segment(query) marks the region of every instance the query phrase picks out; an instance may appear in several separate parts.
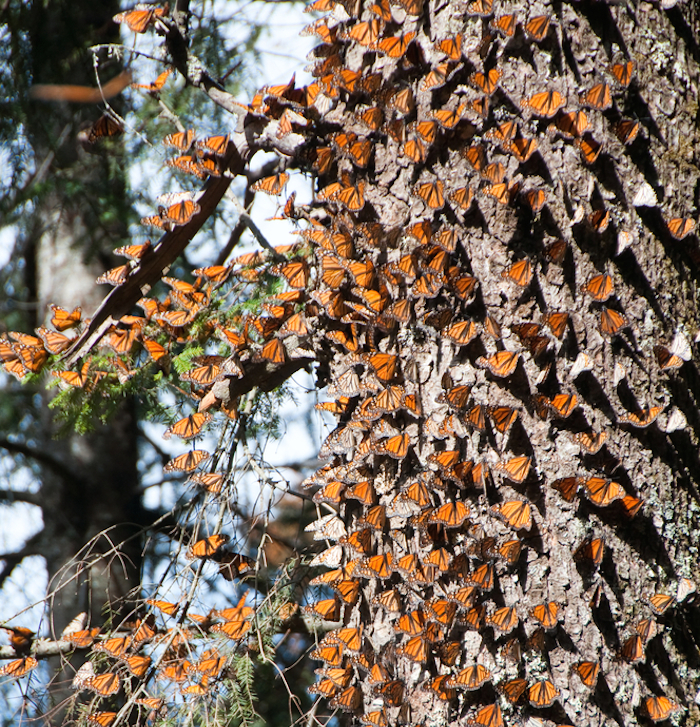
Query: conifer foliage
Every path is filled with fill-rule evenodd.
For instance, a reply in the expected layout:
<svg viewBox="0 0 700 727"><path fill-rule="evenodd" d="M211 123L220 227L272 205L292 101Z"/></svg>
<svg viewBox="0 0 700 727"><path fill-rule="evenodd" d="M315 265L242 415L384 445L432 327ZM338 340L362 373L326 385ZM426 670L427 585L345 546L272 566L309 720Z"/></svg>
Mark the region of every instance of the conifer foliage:
<svg viewBox="0 0 700 727"><path fill-rule="evenodd" d="M330 400L319 406L338 418L319 454L327 463L303 483L326 514L309 528L326 546L310 564L319 567L303 614L328 623L311 656L321 666L312 691L357 724L644 724L697 717L696 691L700 673L681 634L698 639L697 564L690 556L697 506L697 167L686 161L694 122L681 83L659 59L674 37L684 62L697 80L697 62L676 35L677 11L648 3L642 19L628 3L506 3L499 0L429 3L419 0L314 1L309 10L329 13L304 31L321 41L313 53L313 83L265 88L247 105L213 93L200 76L193 80L237 114L237 125L209 139L174 133L164 141L175 150L171 165L197 177L214 179L199 193L165 198L157 213L143 221L165 232L155 245L139 242L119 250L128 262L102 277L117 288L74 341L60 331L80 326L80 312L57 311L53 331L39 330L39 339L11 337L2 343L5 368L19 376L37 370L55 353L70 363L81 359L72 369L55 373L67 387L98 390L114 377L128 381L139 361L161 366L187 341L204 350L178 375L197 409L171 427L166 435L190 441L222 415L235 423L249 391L275 387L300 367L317 363ZM225 612L181 615L178 630L162 625L180 606L151 599L151 613L110 639L79 630L65 638L94 641L92 651L108 656L108 669L76 675L76 686L104 698L87 719L108 727L139 705L157 712L166 703L158 700L208 698L224 671L250 647L255 611L245 600ZM315 175L318 191L311 206L282 197L283 215L298 226L299 241L193 271L193 283L166 277L167 299L140 298L142 316L127 310L145 281L161 279L176 235L186 243L210 213L212 189L243 169L257 147L280 151L280 168L252 191L281 196L293 169ZM217 531L188 543L187 559L215 563L228 580L244 577L256 564L227 546L228 534ZM227 473L209 465L222 455L194 447L164 469L192 473L189 478L216 504L227 497ZM135 33L162 26L170 43L178 27L164 11L121 14ZM255 312L227 310L256 286L262 302ZM87 355L106 345L116 355L99 367ZM16 677L36 664L27 656L3 669ZM130 696L121 712L110 702L128 680ZM217 647L223 640L237 644L238 657L223 656Z"/></svg>

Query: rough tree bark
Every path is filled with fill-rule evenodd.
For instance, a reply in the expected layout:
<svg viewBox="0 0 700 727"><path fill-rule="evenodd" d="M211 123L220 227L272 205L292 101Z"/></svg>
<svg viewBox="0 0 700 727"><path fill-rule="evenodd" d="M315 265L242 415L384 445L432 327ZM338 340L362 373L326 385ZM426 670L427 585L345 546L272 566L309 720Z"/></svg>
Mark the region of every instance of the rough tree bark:
<svg viewBox="0 0 700 727"><path fill-rule="evenodd" d="M698 721L698 608L682 589L670 610L656 616L648 598L658 591L676 596L680 578L698 578L698 376L695 362L670 366L659 346L694 338L698 330L698 239L671 234L674 218L698 219L698 77L697 20L692 9L610 3L504 4L477 1L470 3L398 3L382 21L367 7L323 36L317 68L334 58L340 98L316 126L316 167L326 146L334 161L318 175L326 216L320 237L321 288L342 289L342 312L329 315L328 299L316 351L328 345L328 329L340 327L352 342L330 351L331 390L352 400L323 450L332 465L316 477L331 493L316 496L337 506L345 530L339 562L362 582L362 596L341 609L344 627L363 626L359 657L342 630L325 641L349 652L354 675L330 703L360 714L370 724L501 724L529 715L580 725L648 723L652 695L666 695L681 705L687 725ZM397 383L418 400L418 416L406 402L385 404L386 389ZM393 60L390 37L416 32L413 42ZM588 687L576 671L594 661L601 671ZM359 506L355 482L370 479L374 492ZM676 431L669 415L678 407L690 423ZM450 109L463 117L458 125L437 118L436 112ZM584 436L592 432L608 436L596 452ZM385 125L372 128L369 108L380 108ZM391 589L397 598L396 611L378 604ZM513 539L523 547L517 563L507 561ZM460 51L438 43L462 35ZM506 351L516 352L518 365L507 372ZM612 296L597 290L602 282L612 284ZM569 314L559 331L555 313ZM355 252L340 251L352 237ZM591 550L603 544L602 562ZM328 483L344 482L344 495ZM540 38L543 14L550 24Z"/></svg>

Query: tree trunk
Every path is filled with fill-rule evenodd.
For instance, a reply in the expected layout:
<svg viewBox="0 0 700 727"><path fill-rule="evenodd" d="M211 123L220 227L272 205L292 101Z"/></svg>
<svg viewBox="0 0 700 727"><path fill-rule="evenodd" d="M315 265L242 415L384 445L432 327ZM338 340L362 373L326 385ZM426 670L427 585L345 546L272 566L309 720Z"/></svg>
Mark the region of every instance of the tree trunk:
<svg viewBox="0 0 700 727"><path fill-rule="evenodd" d="M319 178L320 189L340 180L343 191L326 193L324 229L337 237L320 245L322 288L344 295L341 314L321 313L323 333L353 324L360 346L331 343L331 391L352 401L323 448L332 461L318 479L344 482L344 494L315 496L336 504L345 527L342 562L362 584L361 598L342 607L344 627L364 625L360 658L342 630L329 638L358 666L348 687L336 688L331 703L364 714L368 724L501 724L529 715L580 725L649 723L648 713L669 707L646 699L664 694L685 710L685 724L698 722L700 618L694 596L681 593L664 613L655 592L676 596L680 578L698 579L698 370L682 346L698 332L698 241L694 235L674 240L674 218L697 219L697 99L698 85L697 18L650 4L558 3L543 34L543 10L521 2L478 13L479 0L469 4L431 3L413 15L393 6L391 26L366 11L338 27L340 68L328 85L344 89L319 126L316 147L332 147L333 163ZM414 42L394 61L389 37L415 31ZM386 390L397 385L420 403L387 403ZM382 129L372 130L362 113L375 105L385 114ZM363 501L351 487L368 478L375 492ZM354 263L338 245L347 232L353 237ZM385 506L386 525L371 526L377 504ZM671 411L682 411L689 424L675 431ZM464 34L452 60L447 39ZM463 117L457 124L437 116L449 109ZM607 438L600 449L589 439L600 432ZM624 137L639 119L636 141ZM659 344L683 355L671 361ZM332 54L323 45L318 67Z"/></svg>
<svg viewBox="0 0 700 727"><path fill-rule="evenodd" d="M45 557L49 580L51 631L57 635L80 611L86 611L93 626L112 618L115 625L130 613L132 605L123 601L140 584L141 546L135 535L144 521L137 468L137 426L133 404L127 401L109 424L84 437L77 434L58 439L54 415L48 408L35 430L35 447L45 456L41 468L41 503L44 528L34 539L34 551ZM32 225L24 240L29 287L35 294L37 315L32 325L46 325L51 313L48 306L52 303L71 310L79 304L86 312L95 308L104 290L94 285L116 240L125 234L126 205L125 180L108 155L95 147L90 154L77 143L81 124L94 122L102 111L66 103L44 104L29 102L25 127L38 166L53 154L51 177L54 188L37 199ZM93 87L97 85L87 44L116 40L117 33L111 17L119 8L117 3L65 3L36 3L26 9L25 26L29 39L31 74L34 83L72 83ZM71 667L51 682L50 697L57 704L73 694L70 685L74 672ZM62 710L52 716L56 724L63 722ZM54 392L42 392L47 405Z"/></svg>

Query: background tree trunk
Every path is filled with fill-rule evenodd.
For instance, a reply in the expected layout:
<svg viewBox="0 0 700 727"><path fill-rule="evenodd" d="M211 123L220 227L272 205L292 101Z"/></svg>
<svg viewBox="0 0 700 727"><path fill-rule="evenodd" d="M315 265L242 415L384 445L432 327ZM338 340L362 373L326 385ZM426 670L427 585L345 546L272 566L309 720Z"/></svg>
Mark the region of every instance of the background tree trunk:
<svg viewBox="0 0 700 727"><path fill-rule="evenodd" d="M134 607L124 600L140 583L141 541L133 536L144 522L137 466L137 428L134 405L126 401L112 421L89 435L56 439L55 413L46 408L56 390L45 391L42 383L43 415L33 428L32 447L43 455L38 463L43 529L30 541L29 550L45 557L49 580L51 631L57 635L80 611L86 611L93 626L109 620L115 625ZM79 304L85 313L96 308L105 289L94 285L95 278L104 271L109 252L124 235L129 214L124 174L97 145L87 152L78 142L78 131L102 114L94 104L87 107L63 102L47 104L25 100L26 131L37 166L50 161L49 189L37 197L31 224L15 254L26 258L26 281L35 313L25 323L29 329L46 324L51 316L50 302L71 310ZM118 3L65 2L35 3L23 6L11 20L26 32L27 44L17 48L16 73L25 75L25 82L97 86L88 44L113 41L119 36L111 17L120 9ZM62 672L50 685L50 698L54 705L71 695L72 668L61 671L58 660L52 669ZM61 709L51 716L55 724L61 724L65 713ZM119 67L105 64L113 77ZM7 577L13 568L7 567L2 576Z"/></svg>

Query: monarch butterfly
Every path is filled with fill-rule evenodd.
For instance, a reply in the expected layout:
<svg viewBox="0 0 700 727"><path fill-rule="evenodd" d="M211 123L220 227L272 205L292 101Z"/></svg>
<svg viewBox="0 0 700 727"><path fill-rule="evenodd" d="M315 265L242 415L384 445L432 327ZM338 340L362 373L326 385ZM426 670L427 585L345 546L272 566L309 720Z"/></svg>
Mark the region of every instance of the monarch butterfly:
<svg viewBox="0 0 700 727"><path fill-rule="evenodd" d="M661 345L657 345L653 347L653 351L660 369L662 371L674 370L679 368L683 365L684 360L681 356L674 354L667 348Z"/></svg>
<svg viewBox="0 0 700 727"><path fill-rule="evenodd" d="M98 277L95 281L96 284L109 284L116 287L122 285L127 279L132 269L128 263L124 265L115 267L107 271Z"/></svg>
<svg viewBox="0 0 700 727"><path fill-rule="evenodd" d="M146 599L146 603L150 605L154 606L160 610L164 613L169 616L173 616L179 609L179 604L175 604L161 600L153 599Z"/></svg>
<svg viewBox="0 0 700 727"><path fill-rule="evenodd" d="M431 115L438 123L442 127L448 129L453 129L459 123L466 108L466 104L461 104L455 109L439 109L431 111Z"/></svg>
<svg viewBox="0 0 700 727"><path fill-rule="evenodd" d="M517 25L517 19L515 14L510 14L508 15L500 16L491 21L490 26L499 31L509 38L514 35Z"/></svg>
<svg viewBox="0 0 700 727"><path fill-rule="evenodd" d="M427 610L430 618L443 625L448 626L452 624L457 608L457 604L452 601L445 599L434 599L427 604ZM448 568L442 568L444 572Z"/></svg>
<svg viewBox="0 0 700 727"><path fill-rule="evenodd" d="M529 473L531 461L531 457L524 456L520 456L511 459L505 462L500 462L494 465L493 469L504 472L507 477L514 482L519 483L523 482L527 477Z"/></svg>
<svg viewBox="0 0 700 727"><path fill-rule="evenodd" d="M407 115L413 110L415 103L413 92L411 86L393 92L387 104L389 108L397 111L403 115ZM401 133L403 133L403 122L401 122Z"/></svg>
<svg viewBox="0 0 700 727"><path fill-rule="evenodd" d="M111 696L119 691L121 684L118 675L114 673L104 673L104 674L89 676L78 685L80 689L87 688L101 696Z"/></svg>
<svg viewBox="0 0 700 727"><path fill-rule="evenodd" d="M251 627L251 622L241 619L237 619L214 625L210 628L213 633L222 633L228 638L234 640L242 638L248 631Z"/></svg>
<svg viewBox="0 0 700 727"><path fill-rule="evenodd" d="M486 421L485 416L488 408L483 405L475 405L469 412L467 416L468 423L470 424L480 431L484 431L486 428Z"/></svg>
<svg viewBox="0 0 700 727"><path fill-rule="evenodd" d="M505 174L505 167L499 162L495 162L486 166L482 172L482 176L493 184L498 184L503 181Z"/></svg>
<svg viewBox="0 0 700 727"><path fill-rule="evenodd" d="M608 84L603 82L598 84L586 92L581 94L579 100L582 105L586 105L592 108L603 111L611 107L612 103L612 97Z"/></svg>
<svg viewBox="0 0 700 727"><path fill-rule="evenodd" d="M575 560L590 562L595 566L599 566L603 558L605 547L605 541L601 538L593 538L589 536L576 548L573 554Z"/></svg>
<svg viewBox="0 0 700 727"><path fill-rule="evenodd" d="M43 342L44 346L49 353L56 354L60 353L70 347L74 340L60 333L51 330L42 326L36 329L36 332Z"/></svg>
<svg viewBox="0 0 700 727"><path fill-rule="evenodd" d="M290 177L289 173L283 172L275 175L260 179L251 186L251 191L261 191L272 196L280 194Z"/></svg>
<svg viewBox="0 0 700 727"><path fill-rule="evenodd" d="M364 528L346 536L340 537L340 543L348 546L355 551L361 554L367 554L371 551L372 537L371 530L368 528ZM335 518L341 525L343 524L339 519Z"/></svg>
<svg viewBox="0 0 700 727"><path fill-rule="evenodd" d="M494 198L501 204L509 204L514 198L520 187L519 183L514 183L510 186L507 181L502 183L490 185L483 188L483 193Z"/></svg>
<svg viewBox="0 0 700 727"><path fill-rule="evenodd" d="M12 678L20 678L38 666L38 660L31 656L24 656L26 657L11 661L0 667L0 676L8 675Z"/></svg>
<svg viewBox="0 0 700 727"><path fill-rule="evenodd" d="M392 706L399 706L403 703L404 687L403 682L399 680L391 680L375 689L376 693L384 699L386 703Z"/></svg>
<svg viewBox="0 0 700 727"><path fill-rule="evenodd" d="M641 636L639 634L635 634L624 641L620 649L619 657L630 663L635 663L641 661L645 658L643 643Z"/></svg>
<svg viewBox="0 0 700 727"><path fill-rule="evenodd" d="M491 678L491 672L480 664L478 664L464 668L447 682L450 687L459 687L471 691L477 690Z"/></svg>
<svg viewBox="0 0 700 727"><path fill-rule="evenodd" d="M604 307L600 314L600 319L599 326L602 333L611 336L616 334L625 327L627 326L627 321L623 315L613 309L606 307Z"/></svg>
<svg viewBox="0 0 700 727"><path fill-rule="evenodd" d="M130 88L142 89L150 93L156 93L162 89L174 69L172 68L168 68L158 75L155 81L145 84L131 83Z"/></svg>
<svg viewBox="0 0 700 727"><path fill-rule="evenodd" d="M479 357L476 361L477 366L484 368L488 368L494 376L501 378L505 378L511 375L515 370L518 364L519 358L519 354L515 352L503 351L500 351L488 357Z"/></svg>
<svg viewBox="0 0 700 727"><path fill-rule="evenodd" d="M430 455L428 459L429 462L437 464L441 471L445 471L455 465L460 458L460 454L458 450L445 450Z"/></svg>
<svg viewBox="0 0 700 727"><path fill-rule="evenodd" d="M392 565L393 559L391 553L373 556L365 559L358 564L355 569L354 574L363 577L385 579L390 578L393 572Z"/></svg>
<svg viewBox="0 0 700 727"><path fill-rule="evenodd" d="M347 667L332 667L324 669L318 669L314 671L318 674L323 675L334 687L343 688L347 686L353 673L349 664Z"/></svg>
<svg viewBox="0 0 700 727"><path fill-rule="evenodd" d="M449 61L439 64L431 69L431 71L425 76L421 85L421 90L426 91L436 89L442 87L447 81L452 69L453 63Z"/></svg>
<svg viewBox="0 0 700 727"><path fill-rule="evenodd" d="M423 633L425 630L425 614L419 609L416 611L410 611L402 616L396 623L396 628L400 631L409 636L416 636Z"/></svg>
<svg viewBox="0 0 700 727"><path fill-rule="evenodd" d="M628 119L622 119L615 127L615 133L622 144L628 145L633 143L637 136L640 128L639 122Z"/></svg>
<svg viewBox="0 0 700 727"><path fill-rule="evenodd" d="M633 76L636 64L632 60L625 63L612 64L609 68L610 73L612 74L619 84L625 87L629 86Z"/></svg>
<svg viewBox="0 0 700 727"><path fill-rule="evenodd" d="M356 114L356 119L368 127L373 131L378 131L381 126L383 119L383 112L381 108L377 107L370 107L358 114ZM380 48L383 41L380 41Z"/></svg>
<svg viewBox="0 0 700 727"><path fill-rule="evenodd" d="M362 181L356 186L346 186L336 195L335 199L350 210L354 212L360 211L364 207L365 203L363 194L364 188L364 181Z"/></svg>
<svg viewBox="0 0 700 727"><path fill-rule="evenodd" d="M362 139L353 143L348 150L347 153L355 165L361 168L365 168L370 161L373 147L372 142L368 139Z"/></svg>
<svg viewBox="0 0 700 727"><path fill-rule="evenodd" d="M581 432L574 435L574 440L578 443L582 450L589 454L596 454L602 447L606 440L608 435L605 431L598 433L592 432Z"/></svg>
<svg viewBox="0 0 700 727"><path fill-rule="evenodd" d="M574 477L566 477L555 480L552 484L552 487L562 495L566 501L571 502L575 496L581 483L580 478Z"/></svg>
<svg viewBox="0 0 700 727"><path fill-rule="evenodd" d="M461 52L463 40L462 34L458 34L455 36L436 41L433 46L436 50L445 54L453 61L458 61L461 57L462 53Z"/></svg>
<svg viewBox="0 0 700 727"><path fill-rule="evenodd" d="M444 330L445 337L451 340L456 344L460 346L464 346L468 344L476 337L477 333L476 324L472 321L463 321L453 324Z"/></svg>
<svg viewBox="0 0 700 727"><path fill-rule="evenodd" d="M109 638L94 645L94 650L97 651L106 653L113 657L120 658L124 656L131 643L131 637L128 636Z"/></svg>
<svg viewBox="0 0 700 727"><path fill-rule="evenodd" d="M644 503L644 499L637 498L631 495L627 495L620 500L624 513L629 517L634 517L639 511Z"/></svg>
<svg viewBox="0 0 700 727"><path fill-rule="evenodd" d="M671 716L681 711L681 708L678 704L664 696L655 696L646 699L645 704L646 710L652 721L657 722L666 720Z"/></svg>
<svg viewBox="0 0 700 727"><path fill-rule="evenodd" d="M51 304L51 309L53 314L51 320L51 324L57 331L61 332L80 325L82 308L80 307L76 307L70 312L58 306Z"/></svg>
<svg viewBox="0 0 700 727"><path fill-rule="evenodd" d="M429 517L429 522L441 525L447 528L455 528L460 526L470 516L470 509L465 503L459 501L455 502L448 502L432 511Z"/></svg>
<svg viewBox="0 0 700 727"><path fill-rule="evenodd" d="M317 661L323 661L330 666L334 667L341 666L343 650L342 645L330 643L332 644L319 645L317 649L311 652L310 658Z"/></svg>
<svg viewBox="0 0 700 727"><path fill-rule="evenodd" d="M395 589L393 589L377 594L372 600L373 604L384 608L388 611L394 613L400 612L402 606L400 597L398 593Z"/></svg>
<svg viewBox="0 0 700 727"><path fill-rule="evenodd" d="M542 627L549 631L554 629L557 626L559 618L559 607L557 603L552 601L547 603L537 605L530 610L530 615L538 621Z"/></svg>
<svg viewBox="0 0 700 727"><path fill-rule="evenodd" d="M590 501L599 506L606 506L623 497L624 492L621 486L616 482L598 477L593 477L584 479L580 483L584 490L584 492Z"/></svg>
<svg viewBox="0 0 700 727"><path fill-rule="evenodd" d="M642 619L635 627L636 631L645 643L655 637L658 631L656 621L652 619Z"/></svg>
<svg viewBox="0 0 700 727"><path fill-rule="evenodd" d="M498 549L498 555L510 565L516 564L521 554L522 546L520 540L516 539L505 541Z"/></svg>
<svg viewBox="0 0 700 727"><path fill-rule="evenodd" d="M511 500L491 507L491 511L497 516L504 520L514 529L524 529L529 530L532 525L531 507L529 503L521 500Z"/></svg>
<svg viewBox="0 0 700 727"><path fill-rule="evenodd" d="M583 684L588 687L594 687L596 683L600 668L599 664L597 662L587 661L582 661L574 665L573 669L579 676Z"/></svg>
<svg viewBox="0 0 700 727"><path fill-rule="evenodd" d="M434 210L441 209L444 205L445 201L444 196L444 185L439 179L434 182L427 182L419 184L414 188L414 193L425 201L429 208Z"/></svg>
<svg viewBox="0 0 700 727"><path fill-rule="evenodd" d="M115 720L118 712L102 711L100 712L89 713L86 718L88 723L95 724L99 727L109 727Z"/></svg>
<svg viewBox="0 0 700 727"><path fill-rule="evenodd" d="M463 187L451 191L448 196L450 200L456 204L461 209L465 211L469 209L473 200L473 192L471 188L467 187Z"/></svg>
<svg viewBox="0 0 700 727"><path fill-rule="evenodd" d="M562 265L568 249L568 245L566 241L562 239L557 239L545 248L545 253L551 262L558 265Z"/></svg>
<svg viewBox="0 0 700 727"><path fill-rule="evenodd" d="M536 115L551 118L563 107L566 101L558 91L546 91L535 94L520 103L525 108L530 108Z"/></svg>
<svg viewBox="0 0 700 727"><path fill-rule="evenodd" d="M100 138L116 136L121 135L124 130L121 122L109 114L105 113L98 119L93 124L88 133L87 139L89 144L93 144Z"/></svg>
<svg viewBox="0 0 700 727"><path fill-rule="evenodd" d="M190 559L199 558L205 558L212 555L223 545L229 541L229 536L224 534L216 534L192 543L186 552L186 558Z"/></svg>
<svg viewBox="0 0 700 727"><path fill-rule="evenodd" d="M562 418L567 418L571 415L578 405L577 395L573 394L558 394L546 403L548 408L555 416Z"/></svg>
<svg viewBox="0 0 700 727"><path fill-rule="evenodd" d="M338 685L335 680L328 678L324 678L312 685L308 689L309 693L314 694L319 694L327 698L331 698L338 692L339 688L342 688L347 685ZM317 670L322 674L325 673L321 670Z"/></svg>
<svg viewBox="0 0 700 727"><path fill-rule="evenodd" d="M542 208L546 201L546 196L544 190L530 190L525 195L525 200L534 213L538 213Z"/></svg>
<svg viewBox="0 0 700 727"><path fill-rule="evenodd" d="M360 720L361 724L371 727L388 727L388 723L385 711L382 709L377 711L368 712L360 716Z"/></svg>
<svg viewBox="0 0 700 727"><path fill-rule="evenodd" d="M194 141L195 133L193 129L189 129L183 132L178 132L167 135L162 142L165 146L171 146L176 148L182 152L186 152L191 146Z"/></svg>
<svg viewBox="0 0 700 727"><path fill-rule="evenodd" d="M473 722L481 727L504 727L504 723L498 702L493 704L483 707L477 711ZM471 4L484 1L485 0L475 0Z"/></svg>
<svg viewBox="0 0 700 727"><path fill-rule="evenodd" d="M146 707L157 712L159 710L163 707L165 701L161 698L146 697L144 698L135 699L135 703Z"/></svg>
<svg viewBox="0 0 700 727"><path fill-rule="evenodd" d="M429 641L422 635L417 635L409 639L396 649L397 654L402 655L417 663L426 663L428 656Z"/></svg>
<svg viewBox="0 0 700 727"><path fill-rule="evenodd" d="M557 130L566 138L576 138L580 137L590 128L590 124L586 115L583 111L574 111L572 112L559 112L554 123Z"/></svg>
<svg viewBox="0 0 700 727"><path fill-rule="evenodd" d="M219 569L219 574L223 576L225 580L232 581L236 577L243 577L255 571L255 561L249 557L239 553L218 553L216 559Z"/></svg>
<svg viewBox="0 0 700 727"><path fill-rule="evenodd" d="M494 626L497 632L503 634L508 633L517 627L519 621L516 609L512 607L503 607L493 611L495 612L486 618L486 623Z"/></svg>
<svg viewBox="0 0 700 727"><path fill-rule="evenodd" d="M582 292L587 293L596 300L600 302L606 301L614 292L612 278L606 274L600 274L591 278L586 284L581 287Z"/></svg>
<svg viewBox="0 0 700 727"><path fill-rule="evenodd" d="M484 147L480 145L473 145L462 151L462 153L469 163L476 171L481 172L484 170L487 164L487 160Z"/></svg>
<svg viewBox="0 0 700 727"><path fill-rule="evenodd" d="M198 435L204 425L211 419L211 415L202 413L193 413L177 422L167 429L163 436L164 439L168 439L174 435L184 439L189 439Z"/></svg>
<svg viewBox="0 0 700 727"><path fill-rule="evenodd" d="M131 655L133 656L126 656L123 660L130 672L135 676L141 678L145 676L151 664L151 658L147 656Z"/></svg>
<svg viewBox="0 0 700 727"><path fill-rule="evenodd" d="M548 15L540 15L532 18L525 24L524 29L527 35L537 42L542 41L546 36L549 30L550 18Z"/></svg>
<svg viewBox="0 0 700 727"><path fill-rule="evenodd" d="M618 421L621 423L626 423L631 425L636 428L645 428L654 422L663 409L663 406L657 406L635 411L629 412L620 417Z"/></svg>
<svg viewBox="0 0 700 727"><path fill-rule="evenodd" d="M669 607L673 605L675 601L675 597L660 593L654 593L648 600L652 611L657 615L662 615Z"/></svg>
<svg viewBox="0 0 700 727"><path fill-rule="evenodd" d="M409 46L417 34L412 31L399 36L393 36L380 39L377 45L378 50L392 58L400 58L404 56Z"/></svg>
<svg viewBox="0 0 700 727"><path fill-rule="evenodd" d="M462 410L466 407L472 388L470 385L459 385L451 388L444 392L438 397L438 401L448 403L453 408L458 411Z"/></svg>
<svg viewBox="0 0 700 727"><path fill-rule="evenodd" d="M696 226L696 221L691 218L672 218L667 223L667 227L672 237L677 240L682 240L689 235L692 234Z"/></svg>
<svg viewBox="0 0 700 727"><path fill-rule="evenodd" d="M113 21L118 24L125 23L130 30L136 33L144 33L151 24L158 18L164 17L168 11L167 5L163 7L147 4L139 4L133 9L119 13L113 17Z"/></svg>
<svg viewBox="0 0 700 727"><path fill-rule="evenodd" d="M339 34L339 38L343 40L353 40L365 47L374 47L379 39L383 26L383 24L379 18L355 24L346 31Z"/></svg>
<svg viewBox="0 0 700 727"><path fill-rule="evenodd" d="M357 686L351 686L346 688L338 694L329 702L329 706L334 707L339 707L344 710L349 711L354 711L362 704L362 690Z"/></svg>
<svg viewBox="0 0 700 727"><path fill-rule="evenodd" d="M488 96L491 96L495 91L501 76L501 70L494 68L486 72L478 72L472 73L469 77L469 82L476 88Z"/></svg>
<svg viewBox="0 0 700 727"><path fill-rule="evenodd" d="M192 199L184 198L170 205L161 212L163 219L173 223L175 226L181 226L186 224L197 214L201 211L200 205Z"/></svg>
<svg viewBox="0 0 700 727"><path fill-rule="evenodd" d="M176 457L171 460L164 466L163 471L167 473L176 471L185 472L191 472L199 465L211 457L210 453L203 450L193 450Z"/></svg>
<svg viewBox="0 0 700 727"><path fill-rule="evenodd" d="M82 629L63 635L67 640L77 648L87 648L93 644L96 636L100 633L100 627L95 627L90 629Z"/></svg>
<svg viewBox="0 0 700 727"><path fill-rule="evenodd" d="M543 679L530 686L528 690L528 698L531 705L538 708L549 708L560 695L560 691L547 679Z"/></svg>
<svg viewBox="0 0 700 727"><path fill-rule="evenodd" d="M590 135L585 135L576 139L575 143L581 153L583 159L586 164L593 164L597 159L602 149L602 144L597 141ZM604 230L600 229L598 230L601 232Z"/></svg>
<svg viewBox="0 0 700 727"><path fill-rule="evenodd" d="M493 423L497 431L505 435L518 417L518 411L511 407L502 406L500 407L488 407L487 412Z"/></svg>

